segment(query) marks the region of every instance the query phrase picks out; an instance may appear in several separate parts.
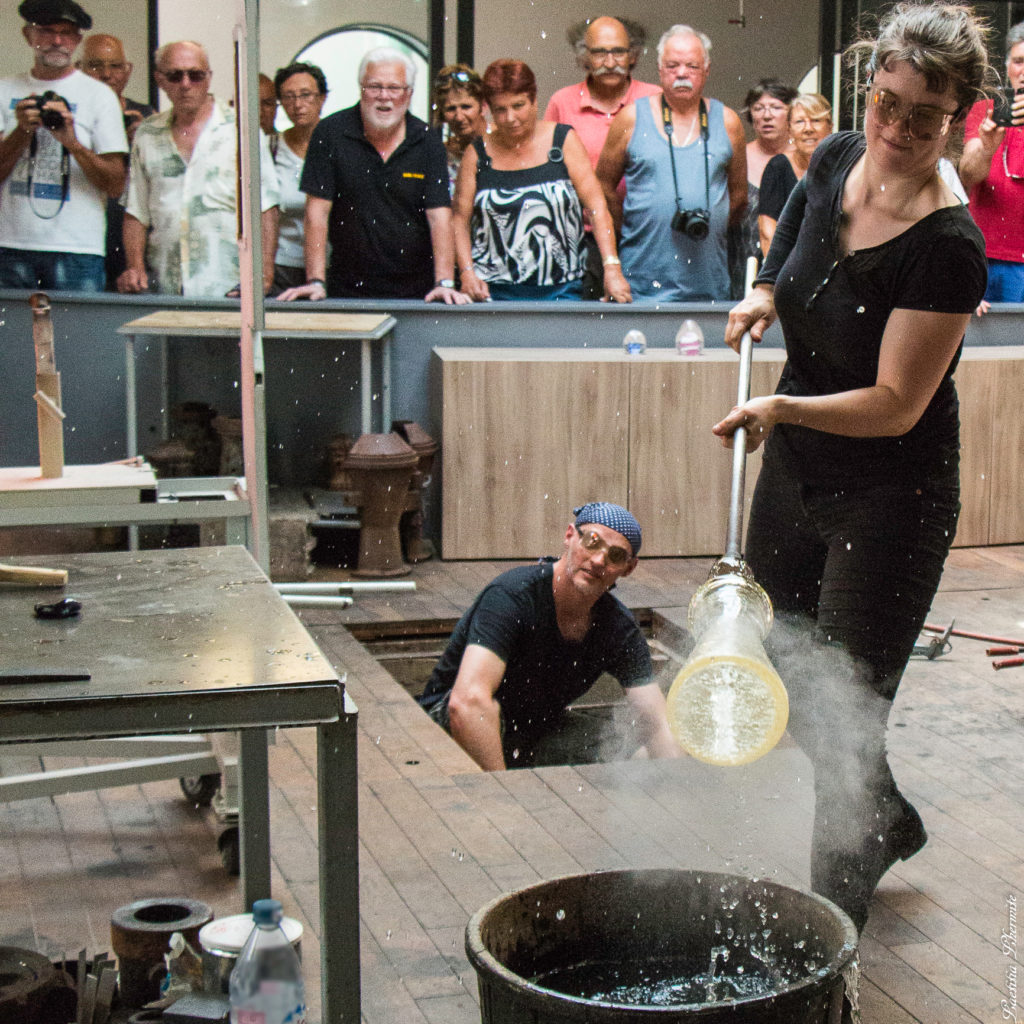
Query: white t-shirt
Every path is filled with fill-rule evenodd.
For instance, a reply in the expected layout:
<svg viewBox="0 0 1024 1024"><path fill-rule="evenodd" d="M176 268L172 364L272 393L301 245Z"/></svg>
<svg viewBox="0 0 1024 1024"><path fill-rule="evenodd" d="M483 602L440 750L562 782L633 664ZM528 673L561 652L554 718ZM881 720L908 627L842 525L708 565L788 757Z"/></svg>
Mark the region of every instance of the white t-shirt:
<svg viewBox="0 0 1024 1024"><path fill-rule="evenodd" d="M304 216L306 195L298 188L305 159L300 157L288 146L286 139L281 135L274 160L279 184L280 208L278 243L275 259L276 264L289 267L304 267Z"/></svg>
<svg viewBox="0 0 1024 1024"><path fill-rule="evenodd" d="M28 146L0 189L0 246L31 251L53 251L104 255L107 195L89 181L76 160L69 156L69 199L62 205L62 146L45 127L36 130L37 151L32 176L32 197L28 195L30 152ZM0 80L0 132L4 137L17 127L15 107L19 101L33 94L40 96L49 89L63 97L74 115L76 138L96 154L129 152L122 114L116 94L107 86L76 70L64 78L44 82L28 73Z"/></svg>

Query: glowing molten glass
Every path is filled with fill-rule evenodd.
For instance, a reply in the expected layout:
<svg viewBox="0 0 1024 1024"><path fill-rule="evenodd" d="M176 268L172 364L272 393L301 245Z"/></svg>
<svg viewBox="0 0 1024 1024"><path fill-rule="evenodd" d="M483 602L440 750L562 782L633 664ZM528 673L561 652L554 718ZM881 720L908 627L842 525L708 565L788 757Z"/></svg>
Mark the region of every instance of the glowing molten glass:
<svg viewBox="0 0 1024 1024"><path fill-rule="evenodd" d="M771 626L773 617L770 599L742 564L718 566L693 596L688 609L688 623L696 644L689 658L673 682L667 697L669 725L679 745L696 759L716 765L741 765L759 758L773 748L784 733L788 718L788 696L784 685L764 652L763 641Z"/></svg>

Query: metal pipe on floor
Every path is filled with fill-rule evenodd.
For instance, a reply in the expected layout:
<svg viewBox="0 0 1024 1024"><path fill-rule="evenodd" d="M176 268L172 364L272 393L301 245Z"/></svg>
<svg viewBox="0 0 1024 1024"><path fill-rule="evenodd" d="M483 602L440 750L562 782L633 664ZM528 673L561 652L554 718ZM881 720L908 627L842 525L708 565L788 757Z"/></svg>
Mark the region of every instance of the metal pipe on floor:
<svg viewBox="0 0 1024 1024"><path fill-rule="evenodd" d="M273 585L281 594L332 594L344 592L408 592L416 590L416 583L411 581L339 581L337 582L316 582L274 583Z"/></svg>
<svg viewBox="0 0 1024 1024"><path fill-rule="evenodd" d="M314 595L302 595L285 593L281 595L284 601L290 606L315 607L326 607L343 608L353 605L353 598L344 596Z"/></svg>

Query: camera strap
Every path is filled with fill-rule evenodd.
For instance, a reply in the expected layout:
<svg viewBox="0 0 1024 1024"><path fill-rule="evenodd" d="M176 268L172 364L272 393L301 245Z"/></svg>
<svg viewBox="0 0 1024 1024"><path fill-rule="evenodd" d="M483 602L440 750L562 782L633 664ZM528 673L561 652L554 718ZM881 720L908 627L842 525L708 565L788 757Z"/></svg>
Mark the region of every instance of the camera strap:
<svg viewBox="0 0 1024 1024"><path fill-rule="evenodd" d="M705 180L705 208L710 216L710 185L709 162L709 120L707 106L701 97L699 111L700 135L703 145ZM676 206L677 210L681 210L681 198L679 194L676 166L674 156L672 111L662 93L661 102L664 129L667 137L671 164Z"/></svg>
<svg viewBox="0 0 1024 1024"><path fill-rule="evenodd" d="M35 130L30 140L28 161L26 190L29 206L35 216L43 220L54 219L59 215L69 198L70 192L70 178L71 168L69 152L65 146L61 145L61 187L60 204L54 213L46 215L39 213L34 203L33 187L38 147L38 139Z"/></svg>

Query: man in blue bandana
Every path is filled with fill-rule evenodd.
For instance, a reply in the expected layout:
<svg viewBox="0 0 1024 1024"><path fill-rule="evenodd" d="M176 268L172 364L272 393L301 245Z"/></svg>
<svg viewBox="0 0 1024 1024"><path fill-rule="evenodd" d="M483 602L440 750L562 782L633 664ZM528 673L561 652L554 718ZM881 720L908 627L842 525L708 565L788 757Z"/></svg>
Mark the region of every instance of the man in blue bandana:
<svg viewBox="0 0 1024 1024"><path fill-rule="evenodd" d="M679 751L667 725L664 696L655 682L648 646L629 610L608 591L635 568L642 539L640 524L625 508L606 502L591 502L575 510L575 521L567 526L562 557L506 571L488 585L461 618L419 702L486 771L564 761L565 737L567 706L587 691L603 672L612 675L623 687L637 739L653 757L677 756ZM577 763L602 759L603 731L591 723L574 736L572 759Z"/></svg>

